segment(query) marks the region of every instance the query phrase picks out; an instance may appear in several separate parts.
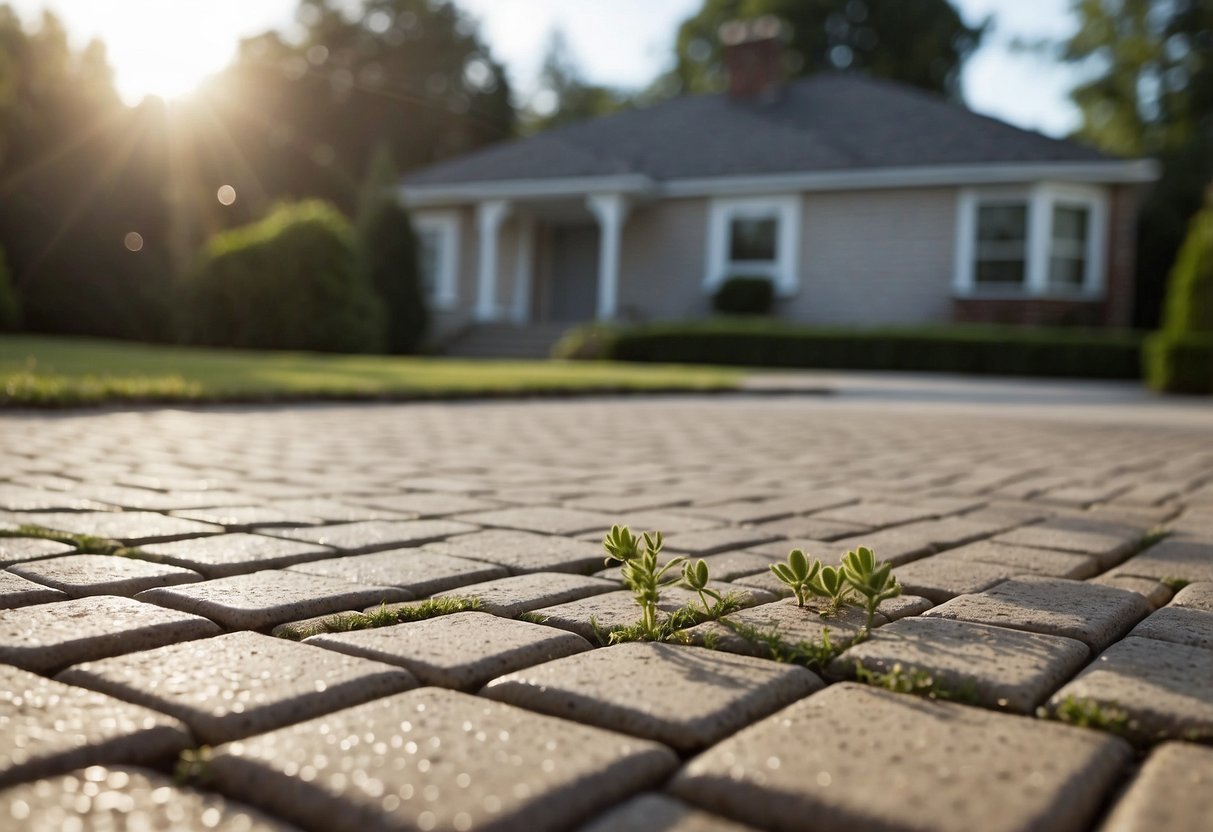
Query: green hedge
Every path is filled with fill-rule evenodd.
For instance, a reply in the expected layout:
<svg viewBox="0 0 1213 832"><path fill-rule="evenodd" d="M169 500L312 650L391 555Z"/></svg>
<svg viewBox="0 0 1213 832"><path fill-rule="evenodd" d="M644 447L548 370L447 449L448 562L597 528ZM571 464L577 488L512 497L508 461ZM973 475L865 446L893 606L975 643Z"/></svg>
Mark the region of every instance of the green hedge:
<svg viewBox="0 0 1213 832"><path fill-rule="evenodd" d="M713 296L713 308L720 313L738 315L769 315L774 302L774 286L771 280L765 277L734 277L726 280Z"/></svg>
<svg viewBox="0 0 1213 832"><path fill-rule="evenodd" d="M381 301L358 268L353 231L343 216L333 207L317 200L279 206L260 222L216 235L205 247L199 265L188 286L183 328L189 341L202 345L267 349L295 349L340 352L373 352L382 348L384 340L384 311Z"/></svg>
<svg viewBox="0 0 1213 832"><path fill-rule="evenodd" d="M721 320L717 321L649 325L606 329L600 326L573 333L558 345L559 357L596 357L636 362L693 363L752 367L927 371L985 374L1114 379L1140 379L1142 336L1132 332L994 327L954 327L879 329L815 329L768 321Z"/></svg>
<svg viewBox="0 0 1213 832"><path fill-rule="evenodd" d="M1147 339L1144 357L1147 377L1152 388L1165 392L1207 395L1213 394L1213 333L1178 335L1161 331Z"/></svg>

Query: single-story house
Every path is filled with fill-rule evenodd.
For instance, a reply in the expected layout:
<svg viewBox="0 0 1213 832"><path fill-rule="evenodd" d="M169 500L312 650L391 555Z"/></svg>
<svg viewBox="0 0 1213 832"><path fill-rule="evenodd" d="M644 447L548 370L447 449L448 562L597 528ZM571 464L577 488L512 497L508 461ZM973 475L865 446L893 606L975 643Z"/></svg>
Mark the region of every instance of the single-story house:
<svg viewBox="0 0 1213 832"><path fill-rule="evenodd" d="M1114 326L1130 322L1136 200L1141 187L1158 176L1153 160L1113 158L1088 147L1020 129L914 88L848 74L823 74L784 84L778 37L738 38L725 50L731 89L722 94L682 97L482 149L411 173L400 185L421 242L423 273L442 329L489 321L518 323L682 319L709 316L713 292L730 276L766 276L775 283L778 317L816 325L910 325L954 322L1073 323Z"/></svg>

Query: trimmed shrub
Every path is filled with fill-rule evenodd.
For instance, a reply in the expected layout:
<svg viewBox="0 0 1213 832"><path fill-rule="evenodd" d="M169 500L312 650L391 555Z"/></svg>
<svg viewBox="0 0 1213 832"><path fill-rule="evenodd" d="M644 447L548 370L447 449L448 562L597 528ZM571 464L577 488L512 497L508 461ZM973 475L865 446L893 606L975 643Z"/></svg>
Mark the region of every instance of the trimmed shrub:
<svg viewBox="0 0 1213 832"><path fill-rule="evenodd" d="M358 269L353 232L345 218L331 205L316 200L281 205L259 222L216 235L203 249L198 267L188 286L189 308L183 326L189 340L203 345L274 349L294 349L339 352L374 352L383 346L383 306Z"/></svg>
<svg viewBox="0 0 1213 832"><path fill-rule="evenodd" d="M734 315L769 315L774 302L774 287L772 281L765 277L744 277L740 276L726 279L713 296L713 308L720 313Z"/></svg>
<svg viewBox="0 0 1213 832"><path fill-rule="evenodd" d="M3 250L0 250L0 332L9 331L15 331L19 328L21 319L21 309L19 300L8 269Z"/></svg>
<svg viewBox="0 0 1213 832"><path fill-rule="evenodd" d="M733 319L703 322L660 324L600 331L595 336L602 358L630 361L764 367L954 372L958 373L1117 379L1141 378L1141 336L1132 332L1077 331L1070 329L1034 329L987 327L957 327L882 329L876 330L817 329L770 321Z"/></svg>
<svg viewBox="0 0 1213 832"><path fill-rule="evenodd" d="M1213 394L1213 198L1207 207L1194 217L1169 279L1163 330L1148 340L1145 358L1148 384L1154 389L1167 392L1202 394Z"/></svg>
<svg viewBox="0 0 1213 832"><path fill-rule="evenodd" d="M419 269L417 241L407 211L395 200L383 199L375 206L359 230L359 262L363 278L374 290L382 301L386 315L386 350L391 353L402 354L417 352L428 330L429 315Z"/></svg>

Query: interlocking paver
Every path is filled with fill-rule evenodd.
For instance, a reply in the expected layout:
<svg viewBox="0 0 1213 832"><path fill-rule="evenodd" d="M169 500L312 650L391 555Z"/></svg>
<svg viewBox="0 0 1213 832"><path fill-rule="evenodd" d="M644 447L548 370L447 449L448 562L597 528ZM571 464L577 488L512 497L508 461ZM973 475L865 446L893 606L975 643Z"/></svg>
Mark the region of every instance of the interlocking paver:
<svg viewBox="0 0 1213 832"><path fill-rule="evenodd" d="M827 541L851 537L864 531L865 527L858 525L823 519L818 516L798 516L757 524L755 528L783 537L792 538L803 538Z"/></svg>
<svg viewBox="0 0 1213 832"><path fill-rule="evenodd" d="M936 562L970 562L996 564L1012 569L1017 573L1025 572L1072 579L1086 579L1100 571L1098 562L1089 556L1046 549L1007 545L982 541L950 549L934 556L932 560Z"/></svg>
<svg viewBox="0 0 1213 832"><path fill-rule="evenodd" d="M908 523L938 516L941 512L933 508L893 503L872 501L864 502L819 512L815 515L825 520L852 524L871 529L876 529Z"/></svg>
<svg viewBox="0 0 1213 832"><path fill-rule="evenodd" d="M237 505L200 509L173 510L169 513L174 516L222 526L229 531L247 531L255 527L294 526L320 525L324 522L323 518L296 512L291 512L265 505Z"/></svg>
<svg viewBox="0 0 1213 832"><path fill-rule="evenodd" d="M61 542L40 538L0 537L0 567L4 567L12 564L70 553L75 551L74 547Z"/></svg>
<svg viewBox="0 0 1213 832"><path fill-rule="evenodd" d="M306 643L353 655L398 665L410 671L424 684L473 691L497 676L591 649L590 643L574 633L522 621L508 620L478 612L464 612L385 627L313 636Z"/></svg>
<svg viewBox="0 0 1213 832"><path fill-rule="evenodd" d="M417 683L413 676L397 667L252 632L239 632L73 666L55 677L59 681L88 688L174 716L184 722L202 743L215 744L259 733L415 687Z"/></svg>
<svg viewBox="0 0 1213 832"><path fill-rule="evenodd" d="M285 571L322 576L367 584L397 587L405 592L409 598L421 597L466 584L478 583L506 576L506 570L500 566L420 549L400 549L310 562L289 567Z"/></svg>
<svg viewBox="0 0 1213 832"><path fill-rule="evenodd" d="M103 510L108 508L100 503L81 496L61 491L50 490L6 484L0 484L0 510L26 512L69 511Z"/></svg>
<svg viewBox="0 0 1213 832"><path fill-rule="evenodd" d="M1126 590L1084 582L1033 576L1023 576L1000 583L982 593L959 596L927 611L926 616L956 619L1078 639L1098 651L1122 636L1150 612L1150 607L1140 595Z"/></svg>
<svg viewBox="0 0 1213 832"><path fill-rule="evenodd" d="M536 666L494 680L481 691L484 696L556 716L579 721L661 742L682 752L699 750L822 686L821 680L805 668L699 648L647 643L622 644Z"/></svg>
<svg viewBox="0 0 1213 832"><path fill-rule="evenodd" d="M19 564L9 568L11 572L64 592L73 597L97 595L132 595L143 590L161 586L169 586L202 580L202 575L184 568L127 557L109 555L77 554Z"/></svg>
<svg viewBox="0 0 1213 832"><path fill-rule="evenodd" d="M1105 573L1089 579L1089 583L1122 589L1137 593L1154 609L1162 607L1172 599L1174 592L1168 585L1157 579L1136 577L1128 575L1118 575L1110 573Z"/></svg>
<svg viewBox="0 0 1213 832"><path fill-rule="evenodd" d="M452 830L489 828L506 832L564 828L646 788L656 786L678 765L676 756L661 745L545 716L462 693L429 688L393 696L217 749L209 769L223 793L261 804L283 817L333 832L374 832L414 828Z"/></svg>
<svg viewBox="0 0 1213 832"><path fill-rule="evenodd" d="M1142 621L1131 631L1130 635L1145 638L1150 638L1209 649L1213 649L1213 611L1206 611L1178 606L1169 606L1156 611Z"/></svg>
<svg viewBox="0 0 1213 832"><path fill-rule="evenodd" d="M962 594L975 593L992 587L1013 576L1019 570L989 563L939 560L937 556L915 561L898 567L895 574L906 592L926 598L936 603L941 603Z"/></svg>
<svg viewBox="0 0 1213 832"><path fill-rule="evenodd" d="M455 535L476 531L476 527L465 523L448 520L406 520L402 521L373 520L326 526L295 529L264 529L265 533L278 537L332 547L348 554L368 553L383 550L408 546L416 546Z"/></svg>
<svg viewBox="0 0 1213 832"><path fill-rule="evenodd" d="M248 807L225 799L218 795L179 786L172 779L153 771L135 768L91 766L57 777L15 786L0 792L0 823L10 820L29 830L168 830L182 832L293 832L295 828Z"/></svg>
<svg viewBox="0 0 1213 832"><path fill-rule="evenodd" d="M581 828L578 832L752 832L751 828L695 809L663 795L647 794L631 800Z"/></svg>
<svg viewBox="0 0 1213 832"><path fill-rule="evenodd" d="M280 567L334 556L337 552L329 547L286 540L257 534L236 533L142 546L141 551L164 562L194 570L208 577L216 578Z"/></svg>
<svg viewBox="0 0 1213 832"><path fill-rule="evenodd" d="M867 640L845 651L830 665L831 672L841 676L855 676L857 663L870 673L897 674L898 668L912 680L915 670L928 675L940 696L971 700L984 706L1029 714L1085 664L1090 652L1084 643L1070 639L946 619L906 618L881 627Z"/></svg>
<svg viewBox="0 0 1213 832"><path fill-rule="evenodd" d="M606 532L617 519L613 515L558 507L537 506L521 508L512 508L458 515L458 519L468 523L556 535L575 535L588 532Z"/></svg>
<svg viewBox="0 0 1213 832"><path fill-rule="evenodd" d="M720 528L672 535L665 540L665 550L672 554L684 554L700 557L733 550L737 550L772 541L776 539L775 535L752 528Z"/></svg>
<svg viewBox="0 0 1213 832"><path fill-rule="evenodd" d="M1144 531L1135 527L1109 521L1091 520L1078 517L1058 517L1035 525L1023 526L993 538L993 542L1001 544L1059 550L1088 555L1096 558L1102 568L1108 568L1127 556L1144 536Z"/></svg>
<svg viewBox="0 0 1213 832"><path fill-rule="evenodd" d="M426 518L441 517L459 513L483 511L499 508L499 504L489 500L455 493L433 493L411 492L402 494L379 495L351 498L351 501L375 509L379 509Z"/></svg>
<svg viewBox="0 0 1213 832"><path fill-rule="evenodd" d="M1194 583L1184 587L1177 592L1171 602L1173 606L1189 608L1213 613L1213 582L1203 582L1201 583Z"/></svg>
<svg viewBox="0 0 1213 832"><path fill-rule="evenodd" d="M1164 743L1153 751L1124 794L1115 804L1101 832L1205 832L1213 815L1213 750L1186 743Z"/></svg>
<svg viewBox="0 0 1213 832"><path fill-rule="evenodd" d="M717 649L740 654L766 657L770 655L769 637L777 636L778 640L789 646L805 643L816 646L822 644L824 638L828 638L836 646L856 636L864 625L867 616L856 607L846 606L827 615L822 614L823 607L819 604L809 604L801 608L790 598L778 602L763 604L729 614L723 621L709 622L697 626L688 632L697 643L705 643L705 639L710 638ZM878 614L878 624L886 620Z"/></svg>
<svg viewBox="0 0 1213 832"><path fill-rule="evenodd" d="M1122 740L1097 732L949 703L932 702L849 684L836 685L794 704L705 752L685 767L669 786L676 796L719 813L770 829L800 832L810 817L814 828L825 830L863 829L1010 832L1014 830L1045 829L1067 832L1086 828L1130 760L1130 749Z"/></svg>
<svg viewBox="0 0 1213 832"><path fill-rule="evenodd" d="M595 644L612 629L628 626L635 623L641 615L631 591L619 590L535 610L534 615L542 619L545 624L574 632ZM692 591L677 586L664 591L657 609L667 615L688 604L699 604L698 596ZM741 604L752 605L774 600L774 596L761 590L733 585L712 583L711 586L723 592L736 591Z"/></svg>
<svg viewBox="0 0 1213 832"><path fill-rule="evenodd" d="M497 615L512 618L522 613L544 607L553 606L612 591L617 591L619 583L592 577L555 572L537 572L462 586L458 589L435 593L434 597L453 597L479 600L482 611Z"/></svg>
<svg viewBox="0 0 1213 832"><path fill-rule="evenodd" d="M205 616L231 629L260 629L295 620L385 602L408 600L408 594L398 588L386 586L369 586L328 577L281 570L272 570L144 591L136 597L148 603Z"/></svg>
<svg viewBox="0 0 1213 832"><path fill-rule="evenodd" d="M0 570L0 610L45 603L65 599L69 597L66 593L60 591L29 580L10 571Z"/></svg>
<svg viewBox="0 0 1213 832"><path fill-rule="evenodd" d="M554 536L514 530L487 530L427 545L425 550L498 564L505 567L513 574L545 571L587 573L603 566L604 553L600 544Z"/></svg>
<svg viewBox="0 0 1213 832"><path fill-rule="evenodd" d="M1101 654L1077 677L1054 695L1050 704L1056 706L1070 699L1084 702L1089 700L1113 711L1123 712L1128 718L1128 732L1149 742L1162 738L1213 739L1213 686L1208 683L1213 677L1213 651L1151 639L1128 637L1114 644Z"/></svg>
<svg viewBox="0 0 1213 832"><path fill-rule="evenodd" d="M199 616L167 609L116 596L101 596L34 605L0 612L0 661L38 672L49 672L71 664L213 635L220 631L213 622Z"/></svg>
<svg viewBox="0 0 1213 832"><path fill-rule="evenodd" d="M143 707L119 701L103 694L64 684L16 668L0 665L0 786L66 772L78 767L97 764L156 762L191 745L191 739L184 726L176 720ZM8 819L0 814L0 828Z"/></svg>
<svg viewBox="0 0 1213 832"><path fill-rule="evenodd" d="M130 546L208 534L218 534L225 530L220 526L148 511L125 511L121 512L99 511L95 512L73 512L33 513L24 518L26 523L57 531L118 540Z"/></svg>
<svg viewBox="0 0 1213 832"><path fill-rule="evenodd" d="M1112 574L1192 582L1213 582L1213 541L1205 542L1183 537L1164 540L1127 560L1114 569Z"/></svg>

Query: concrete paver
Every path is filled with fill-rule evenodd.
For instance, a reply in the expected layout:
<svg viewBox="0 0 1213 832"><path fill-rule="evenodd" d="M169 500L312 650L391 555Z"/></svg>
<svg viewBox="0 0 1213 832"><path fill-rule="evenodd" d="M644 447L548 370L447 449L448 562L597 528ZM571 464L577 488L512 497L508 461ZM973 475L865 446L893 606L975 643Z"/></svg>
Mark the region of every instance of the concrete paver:
<svg viewBox="0 0 1213 832"><path fill-rule="evenodd" d="M646 788L657 786L677 767L677 757L661 745L549 717L461 693L427 688L378 700L319 719L218 748L210 768L221 791L272 810L275 814L333 832L374 832L407 828L457 830L485 828L510 832L564 828Z"/></svg>
<svg viewBox="0 0 1213 832"><path fill-rule="evenodd" d="M481 562L418 549L402 549L309 562L287 567L287 571L373 585L398 587L408 598L421 597L468 583L476 583L503 577L507 574L504 568Z"/></svg>
<svg viewBox="0 0 1213 832"><path fill-rule="evenodd" d="M81 766L98 764L156 762L191 745L191 739L184 726L176 720L143 707L119 701L103 694L64 684L12 667L0 665L0 786L66 772ZM6 818L0 814L0 827Z"/></svg>
<svg viewBox="0 0 1213 832"><path fill-rule="evenodd" d="M952 830L956 832L1046 829L1061 831L1085 829L1131 759L1129 746L1119 739L1091 731L949 703L932 702L849 684L836 684L752 726L694 759L673 781L669 791L688 802L764 828L798 832L811 817L814 829Z"/></svg>
<svg viewBox="0 0 1213 832"><path fill-rule="evenodd" d="M465 585L456 590L435 593L434 597L453 597L479 600L482 611L511 618L526 612L544 607L553 606L612 591L617 591L619 583L592 577L553 572L539 572L497 579L485 582Z"/></svg>
<svg viewBox="0 0 1213 832"><path fill-rule="evenodd" d="M646 794L631 800L581 828L578 832L752 832L752 828L710 814L690 807L676 800L657 794Z"/></svg>
<svg viewBox="0 0 1213 832"><path fill-rule="evenodd" d="M1161 829L1170 832L1201 832L1208 829L1209 821L1213 816L1213 749L1200 747L1187 743L1164 743L1153 751L1124 794L1115 804L1101 832L1156 832Z"/></svg>
<svg viewBox="0 0 1213 832"><path fill-rule="evenodd" d="M494 529L461 536L426 546L424 550L497 564L504 567L513 575L542 571L589 573L602 566L604 557L600 543L514 530Z"/></svg>
<svg viewBox="0 0 1213 832"><path fill-rule="evenodd" d="M0 537L0 568L16 563L70 553L76 550L73 546L53 540L40 538Z"/></svg>
<svg viewBox="0 0 1213 832"><path fill-rule="evenodd" d="M106 555L79 554L34 561L9 567L11 572L76 597L95 595L131 595L150 588L200 581L203 577L195 572L184 568L127 557L118 557Z"/></svg>
<svg viewBox="0 0 1213 832"><path fill-rule="evenodd" d="M301 562L332 557L337 551L329 547L303 543L255 534L236 533L141 546L142 552L164 562L194 570L210 578L217 578L286 566Z"/></svg>
<svg viewBox="0 0 1213 832"><path fill-rule="evenodd" d="M412 675L395 667L252 632L239 632L76 665L57 675L58 681L93 689L179 718L202 743L214 744L258 733L418 686Z"/></svg>
<svg viewBox="0 0 1213 832"><path fill-rule="evenodd" d="M69 598L67 594L58 590L36 583L10 571L0 571L0 610L11 609L18 607L51 602Z"/></svg>

